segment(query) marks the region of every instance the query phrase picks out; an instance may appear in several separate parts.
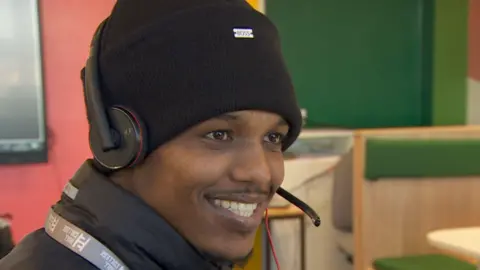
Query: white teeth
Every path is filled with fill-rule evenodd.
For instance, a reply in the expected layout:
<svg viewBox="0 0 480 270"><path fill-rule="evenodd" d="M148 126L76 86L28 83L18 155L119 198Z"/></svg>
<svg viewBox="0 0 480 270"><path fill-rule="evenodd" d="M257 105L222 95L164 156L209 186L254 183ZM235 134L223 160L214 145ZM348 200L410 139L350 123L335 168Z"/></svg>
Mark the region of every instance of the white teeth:
<svg viewBox="0 0 480 270"><path fill-rule="evenodd" d="M225 201L215 200L215 204L217 204L218 205L228 209L230 205L230 202L229 201ZM217 203L218 201L218 204Z"/></svg>
<svg viewBox="0 0 480 270"><path fill-rule="evenodd" d="M227 201L223 200L215 199L214 204L223 208L227 209L236 214L243 217L248 217L252 216L254 212L258 205L259 204L253 203L244 203L233 201Z"/></svg>

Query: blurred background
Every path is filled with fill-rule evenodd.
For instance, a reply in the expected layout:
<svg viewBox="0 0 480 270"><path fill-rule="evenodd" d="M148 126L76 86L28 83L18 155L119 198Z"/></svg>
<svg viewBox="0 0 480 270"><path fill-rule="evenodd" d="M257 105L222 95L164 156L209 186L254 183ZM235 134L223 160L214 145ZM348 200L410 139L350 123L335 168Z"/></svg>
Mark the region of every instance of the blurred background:
<svg viewBox="0 0 480 270"><path fill-rule="evenodd" d="M268 16L278 27L287 64L292 74L300 105L303 109L305 126L299 139L285 155L286 173L284 187L311 205L322 216L322 227L316 228L294 207L276 197L271 206L271 228L279 262L283 270L348 270L475 269L480 257L480 56L480 0L249 0L251 5ZM111 11L115 0L0 0L0 255L14 244L27 234L43 226L48 209L58 199L63 187L83 161L91 156L87 141L88 126L85 115L80 73L88 54L90 40L97 26ZM246 269L277 269L265 240L265 229L260 227L253 257Z"/></svg>

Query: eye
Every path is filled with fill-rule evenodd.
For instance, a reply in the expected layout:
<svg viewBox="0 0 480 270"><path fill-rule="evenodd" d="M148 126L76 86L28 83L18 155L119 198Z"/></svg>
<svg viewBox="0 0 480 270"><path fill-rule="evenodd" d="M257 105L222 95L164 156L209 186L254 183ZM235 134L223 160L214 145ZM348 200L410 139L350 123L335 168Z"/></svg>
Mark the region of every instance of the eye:
<svg viewBox="0 0 480 270"><path fill-rule="evenodd" d="M216 131L210 132L205 135L205 137L212 140L223 141L232 140L231 132L230 131L222 130L218 130Z"/></svg>
<svg viewBox="0 0 480 270"><path fill-rule="evenodd" d="M276 144L276 145L281 144L282 144L285 137L285 135L277 132L272 132L266 135L264 140L269 143Z"/></svg>

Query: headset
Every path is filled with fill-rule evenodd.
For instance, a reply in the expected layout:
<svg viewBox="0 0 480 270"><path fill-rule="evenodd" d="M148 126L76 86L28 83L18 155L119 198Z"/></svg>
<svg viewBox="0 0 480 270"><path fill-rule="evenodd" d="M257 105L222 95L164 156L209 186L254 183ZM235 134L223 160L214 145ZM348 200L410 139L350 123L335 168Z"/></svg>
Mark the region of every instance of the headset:
<svg viewBox="0 0 480 270"><path fill-rule="evenodd" d="M84 91L87 114L90 120L89 141L90 147L95 160L102 168L111 172L126 168L133 167L143 161L146 153L147 141L145 126L137 115L131 110L127 108L119 106L113 106L106 109L102 100L101 90L99 63L99 52L101 45L101 37L108 19L107 17L98 27L91 42L90 53L85 66ZM321 222L317 213L305 203L281 187L277 190L277 194L296 206L311 218L314 225L318 227Z"/></svg>
<svg viewBox="0 0 480 270"><path fill-rule="evenodd" d="M90 52L85 68L84 91L86 108L90 121L89 142L95 161L105 169L111 171L115 171L134 166L142 162L145 157L147 142L145 127L140 118L131 110L127 108L119 106L113 106L106 109L102 100L99 65L99 52L101 45L101 37L108 19L107 17L99 26L95 33L91 43Z"/></svg>

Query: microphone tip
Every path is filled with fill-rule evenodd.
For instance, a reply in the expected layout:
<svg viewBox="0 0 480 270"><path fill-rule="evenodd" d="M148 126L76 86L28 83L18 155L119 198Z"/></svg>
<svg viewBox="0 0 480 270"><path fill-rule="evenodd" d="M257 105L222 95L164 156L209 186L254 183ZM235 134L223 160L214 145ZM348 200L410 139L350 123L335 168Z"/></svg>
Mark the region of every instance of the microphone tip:
<svg viewBox="0 0 480 270"><path fill-rule="evenodd" d="M314 225L317 227L319 227L321 223L321 220L318 218L317 218L313 220Z"/></svg>

